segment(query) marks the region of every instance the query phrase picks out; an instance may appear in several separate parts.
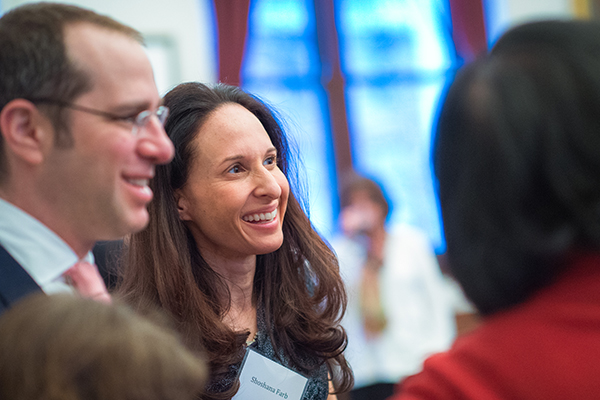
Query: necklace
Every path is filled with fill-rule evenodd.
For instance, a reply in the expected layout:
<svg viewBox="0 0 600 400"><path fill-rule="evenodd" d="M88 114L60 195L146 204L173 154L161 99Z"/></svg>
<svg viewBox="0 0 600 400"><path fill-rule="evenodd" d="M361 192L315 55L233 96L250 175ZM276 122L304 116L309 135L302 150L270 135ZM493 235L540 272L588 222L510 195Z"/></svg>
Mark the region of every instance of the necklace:
<svg viewBox="0 0 600 400"><path fill-rule="evenodd" d="M249 340L246 341L246 346L250 346L252 344L256 341L258 336L258 332L256 332L253 337Z"/></svg>

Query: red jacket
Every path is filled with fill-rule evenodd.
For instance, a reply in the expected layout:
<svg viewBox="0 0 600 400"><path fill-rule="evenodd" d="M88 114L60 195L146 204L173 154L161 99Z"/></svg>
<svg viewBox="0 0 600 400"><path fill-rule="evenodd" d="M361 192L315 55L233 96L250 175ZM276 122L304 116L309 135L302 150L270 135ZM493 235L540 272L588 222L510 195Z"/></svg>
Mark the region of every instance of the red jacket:
<svg viewBox="0 0 600 400"><path fill-rule="evenodd" d="M432 356L426 361L422 372L406 379L395 395L388 400L412 400L471 399L475 400L522 399L600 399L600 255L581 257L553 284L539 291L528 301L507 311L498 313L486 319L482 326L470 334L457 340L450 351Z"/></svg>

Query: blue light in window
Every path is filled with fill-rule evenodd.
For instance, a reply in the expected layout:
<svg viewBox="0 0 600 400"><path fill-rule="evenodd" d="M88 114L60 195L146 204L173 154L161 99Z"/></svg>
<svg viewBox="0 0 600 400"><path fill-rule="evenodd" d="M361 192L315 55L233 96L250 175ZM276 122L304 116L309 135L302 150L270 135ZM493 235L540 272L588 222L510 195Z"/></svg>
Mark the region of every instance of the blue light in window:
<svg viewBox="0 0 600 400"><path fill-rule="evenodd" d="M310 2L302 0L259 0L251 2L250 15L249 35L243 69L244 80L261 78L272 79L298 78L312 76L316 79L320 75L318 50L316 46L316 36L314 18L310 18L313 9Z"/></svg>
<svg viewBox="0 0 600 400"><path fill-rule="evenodd" d="M427 233L433 245L442 251L444 243L431 173L430 156L430 142L432 126L439 96L448 76L448 71L454 68L455 62L449 27L449 9L445 0L338 0L336 4L342 63L347 85L348 122L351 134L351 144L355 166L358 171L377 178L386 188L396 208L389 221L390 225L407 224L421 228Z"/></svg>
<svg viewBox="0 0 600 400"><path fill-rule="evenodd" d="M260 37L278 36L283 37L302 37L310 28L311 22L306 5L304 1L288 0L262 0L253 2L253 6L251 10L250 19L253 31L253 35Z"/></svg>

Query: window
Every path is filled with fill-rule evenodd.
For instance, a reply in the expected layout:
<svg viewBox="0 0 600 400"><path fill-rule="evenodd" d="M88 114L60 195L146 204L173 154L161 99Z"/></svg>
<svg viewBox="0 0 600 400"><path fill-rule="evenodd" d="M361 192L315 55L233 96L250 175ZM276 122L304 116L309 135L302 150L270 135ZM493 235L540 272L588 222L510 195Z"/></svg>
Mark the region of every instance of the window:
<svg viewBox="0 0 600 400"><path fill-rule="evenodd" d="M342 70L346 78L348 113L353 157L356 171L375 177L385 186L394 208L390 224L408 223L427 232L434 246L440 248L443 244L430 167L430 138L437 101L445 83L448 71L453 68L455 60L450 32L450 19L447 3L436 0L339 0L337 4L337 11Z"/></svg>
<svg viewBox="0 0 600 400"><path fill-rule="evenodd" d="M354 167L358 172L375 178L383 183L395 209L389 224L409 223L426 231L435 247L441 248L443 244L430 167L430 138L437 101L447 78L455 69L456 59L450 33L450 15L446 0L339 0L334 2L342 73L345 79L346 105ZM312 0L255 0L251 2L248 40L242 74L245 89L260 96L282 113L289 134L298 145L308 188L311 221L321 233L328 239L335 233L338 207L336 176L332 135L329 124L326 92L321 81L322 67L319 55L314 4Z"/></svg>

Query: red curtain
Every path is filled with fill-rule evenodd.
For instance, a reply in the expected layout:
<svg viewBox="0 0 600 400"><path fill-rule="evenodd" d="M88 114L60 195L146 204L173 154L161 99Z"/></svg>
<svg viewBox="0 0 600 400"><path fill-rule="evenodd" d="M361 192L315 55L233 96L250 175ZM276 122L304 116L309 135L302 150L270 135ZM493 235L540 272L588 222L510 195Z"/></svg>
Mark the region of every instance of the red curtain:
<svg viewBox="0 0 600 400"><path fill-rule="evenodd" d="M487 50L487 39L486 35L482 0L449 0L450 6L453 29L453 39L458 56L466 62L472 61L480 54Z"/></svg>
<svg viewBox="0 0 600 400"><path fill-rule="evenodd" d="M217 22L218 46L219 81L225 83L241 86L241 70L246 42L247 31L250 0L213 0L215 8Z"/></svg>

